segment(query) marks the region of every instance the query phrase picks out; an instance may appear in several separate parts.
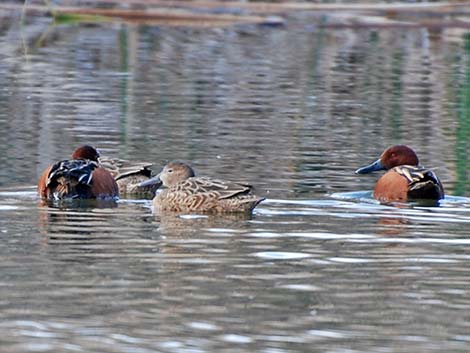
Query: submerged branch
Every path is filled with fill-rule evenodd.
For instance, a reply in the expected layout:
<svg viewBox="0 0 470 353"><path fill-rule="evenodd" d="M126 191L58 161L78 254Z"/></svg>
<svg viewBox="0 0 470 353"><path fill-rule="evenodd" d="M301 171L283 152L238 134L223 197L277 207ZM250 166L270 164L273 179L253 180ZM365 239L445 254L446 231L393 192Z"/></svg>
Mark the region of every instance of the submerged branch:
<svg viewBox="0 0 470 353"><path fill-rule="evenodd" d="M433 12L453 12L458 11L465 7L469 8L470 4L463 2L410 3L376 3L334 4L299 2L286 1L280 2L252 2L230 1L204 0L187 1L183 0L99 0L100 3L109 3L119 5L127 4L134 5L156 6L167 7L206 9L237 9L248 10L254 12L262 12L267 13L293 11L303 10L310 11L346 11L350 12L379 11L408 12L420 12L424 11ZM95 4L99 1L93 0L89 0L89 4Z"/></svg>
<svg viewBox="0 0 470 353"><path fill-rule="evenodd" d="M257 15L237 15L224 13L220 14L208 13L199 13L178 9L157 9L133 10L117 8L110 9L104 8L78 7L54 6L49 7L38 5L28 5L25 10L46 13L50 13L55 17L62 17L65 15L80 15L83 20L94 22L94 20L101 21L112 19L120 19L125 21L142 23L167 21L168 22L199 22L209 25L225 25L239 23L258 23L283 24L283 19L276 17L265 17ZM17 9L23 6L19 5L6 3L8 4L0 4L0 9Z"/></svg>
<svg viewBox="0 0 470 353"><path fill-rule="evenodd" d="M210 26L224 26L245 23L279 25L285 23L282 18L274 15L283 15L293 12L310 11L330 14L328 21L322 22L321 26L334 28L351 27L428 27L437 28L441 27L470 28L470 22L465 14L470 14L470 4L465 2L412 3L393 3L385 4L367 3L345 4L318 4L299 2L281 2L277 3L261 2L249 2L202 0L191 1L171 0L87 0L72 1L68 3L86 4L90 6L58 6L33 4L1 3L0 9L19 9L47 13L51 13L58 22L65 18L74 18L82 22L120 21L138 23L153 23L171 25Z"/></svg>

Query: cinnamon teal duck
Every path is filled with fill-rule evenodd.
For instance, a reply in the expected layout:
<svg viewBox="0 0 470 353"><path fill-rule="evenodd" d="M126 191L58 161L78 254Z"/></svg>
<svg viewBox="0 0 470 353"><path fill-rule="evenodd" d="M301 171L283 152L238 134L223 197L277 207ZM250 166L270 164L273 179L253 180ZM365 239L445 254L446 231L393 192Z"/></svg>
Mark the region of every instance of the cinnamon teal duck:
<svg viewBox="0 0 470 353"><path fill-rule="evenodd" d="M152 169L151 171L152 164L144 162L133 162L125 160L106 157L100 157L99 159L100 165L108 170L113 176L119 188L119 193L121 196L126 195L153 198L157 189L161 186L161 181L155 180L146 186L140 186L141 183L147 181L152 178Z"/></svg>
<svg viewBox="0 0 470 353"><path fill-rule="evenodd" d="M166 165L163 169L154 179L160 180L165 188L161 192L157 194L153 200L153 204L155 212L169 211L172 212L200 212L217 213L240 212L249 213L264 199L253 194L251 185L235 182L212 179L205 177L196 177L192 168L184 162L178 161L172 161ZM140 184L144 186L152 180Z"/></svg>
<svg viewBox="0 0 470 353"><path fill-rule="evenodd" d="M73 153L71 159L59 161L47 167L39 179L37 188L39 196L43 199L50 200L73 199L96 199L117 198L119 194L118 185L109 171L99 165L98 161L99 155L98 151L93 147L88 145L84 145L76 149Z"/></svg>
<svg viewBox="0 0 470 353"><path fill-rule="evenodd" d="M376 171L388 170L376 183L373 194L374 198L382 202L405 202L413 200L432 200L437 201L444 198L444 189L440 181L433 170L420 166L418 158L416 154L410 147L403 145L396 145L385 150L377 161L356 170L356 174L364 174Z"/></svg>

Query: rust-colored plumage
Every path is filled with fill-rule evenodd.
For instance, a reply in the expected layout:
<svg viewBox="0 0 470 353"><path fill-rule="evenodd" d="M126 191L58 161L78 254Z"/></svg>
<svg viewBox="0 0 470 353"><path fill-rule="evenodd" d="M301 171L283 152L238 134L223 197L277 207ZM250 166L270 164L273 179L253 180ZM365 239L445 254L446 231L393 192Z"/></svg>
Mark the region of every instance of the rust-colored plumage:
<svg viewBox="0 0 470 353"><path fill-rule="evenodd" d="M91 146L85 145L78 148L74 151L70 160L63 160L55 163L46 168L39 180L37 189L39 194L42 199L54 200L69 199L95 199L114 198L119 195L118 187L112 175L105 169L100 166L98 162L99 153Z"/></svg>
<svg viewBox="0 0 470 353"><path fill-rule="evenodd" d="M382 202L395 202L393 201L406 202L412 200L432 200L437 201L444 198L444 188L435 173L430 169L419 166L419 161L415 152L407 146L403 145L397 145L389 148L384 151L379 159L371 164L361 168L356 171L358 175L380 170L389 170L378 181L375 186L373 196L378 200Z"/></svg>
<svg viewBox="0 0 470 353"><path fill-rule="evenodd" d="M166 188L156 195L153 201L154 208L156 212L168 211L175 212L207 212L214 213L237 212L249 213L264 199L253 194L251 185L233 182L229 182L201 177L195 177L194 171L186 163L175 161L167 164L163 169L161 173L157 176Z"/></svg>

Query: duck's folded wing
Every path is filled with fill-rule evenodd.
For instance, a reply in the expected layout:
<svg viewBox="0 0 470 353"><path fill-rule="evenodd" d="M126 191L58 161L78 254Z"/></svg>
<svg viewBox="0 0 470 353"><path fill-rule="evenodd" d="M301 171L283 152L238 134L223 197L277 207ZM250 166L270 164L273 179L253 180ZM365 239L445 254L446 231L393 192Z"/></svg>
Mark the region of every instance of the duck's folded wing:
<svg viewBox="0 0 470 353"><path fill-rule="evenodd" d="M444 197L444 189L439 179L432 169L426 168L419 166L408 166L406 165L393 168L397 173L403 176L407 179L409 187L409 196L413 198L427 198L440 199Z"/></svg>
<svg viewBox="0 0 470 353"><path fill-rule="evenodd" d="M75 180L77 184L91 185L93 172L97 167L98 169L98 164L92 161L86 160L64 160L54 164L51 168L46 181L46 187L57 182L58 178L62 177L66 179Z"/></svg>
<svg viewBox="0 0 470 353"><path fill-rule="evenodd" d="M185 192L188 194L196 194L211 193L215 195L218 199L226 199L231 198L238 195L248 194L252 189L251 185L233 182L230 182L207 178L190 178L172 188L176 191Z"/></svg>
<svg viewBox="0 0 470 353"><path fill-rule="evenodd" d="M101 166L108 170L114 177L117 180L133 175L137 174L141 174L147 177L151 177L151 171L152 163L144 162L133 162L125 160L120 159L116 159L105 157L100 157L99 161Z"/></svg>
<svg viewBox="0 0 470 353"><path fill-rule="evenodd" d="M432 169L416 166L404 165L393 168L393 172L394 171L403 176L407 179L410 185L424 181L429 181L428 180L437 184L441 183Z"/></svg>

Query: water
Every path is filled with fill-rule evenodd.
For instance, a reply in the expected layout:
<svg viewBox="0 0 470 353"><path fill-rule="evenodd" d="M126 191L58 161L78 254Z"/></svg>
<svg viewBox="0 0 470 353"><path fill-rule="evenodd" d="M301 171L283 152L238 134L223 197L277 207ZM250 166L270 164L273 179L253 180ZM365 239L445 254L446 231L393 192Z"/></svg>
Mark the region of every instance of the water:
<svg viewBox="0 0 470 353"><path fill-rule="evenodd" d="M469 35L460 29L430 30L423 28L322 28L315 14L291 14L285 27L248 25L223 28L189 28L111 23L94 25L78 24L52 26L47 17L29 15L26 25L20 27L18 11L1 12L0 49L0 319L1 352L338 352L467 352L470 340L469 293L470 268L468 154ZM65 158L81 143L95 144L103 155L153 162L158 170L168 159L188 159L200 175L250 182L267 198L251 216L152 215L150 200L121 199L117 204L89 204L42 207L33 188L41 172L52 161ZM380 206L369 196L378 175L357 176L353 170L376 159L384 148L397 142L413 145L425 166L436 167L448 195L438 208L416 205Z"/></svg>

